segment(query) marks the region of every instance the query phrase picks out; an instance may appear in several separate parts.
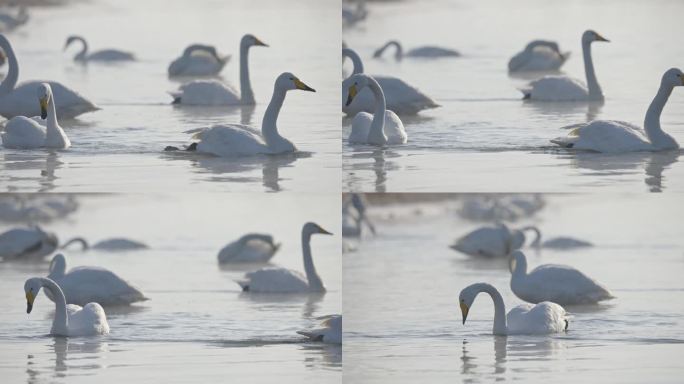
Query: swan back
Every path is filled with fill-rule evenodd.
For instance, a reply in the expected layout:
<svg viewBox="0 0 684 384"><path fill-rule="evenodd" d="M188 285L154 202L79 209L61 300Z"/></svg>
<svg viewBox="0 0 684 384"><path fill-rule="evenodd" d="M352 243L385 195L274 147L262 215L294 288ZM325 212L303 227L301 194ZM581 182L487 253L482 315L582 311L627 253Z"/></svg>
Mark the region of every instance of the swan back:
<svg viewBox="0 0 684 384"><path fill-rule="evenodd" d="M21 258L42 257L54 251L58 245L58 240L55 234L46 232L38 227L33 228L15 228L0 234L0 257L6 260L9 259Z"/></svg>
<svg viewBox="0 0 684 384"><path fill-rule="evenodd" d="M507 324L508 334L548 334L564 332L568 326L567 314L564 308L555 303L546 301L536 305L524 304L514 307L507 315Z"/></svg>

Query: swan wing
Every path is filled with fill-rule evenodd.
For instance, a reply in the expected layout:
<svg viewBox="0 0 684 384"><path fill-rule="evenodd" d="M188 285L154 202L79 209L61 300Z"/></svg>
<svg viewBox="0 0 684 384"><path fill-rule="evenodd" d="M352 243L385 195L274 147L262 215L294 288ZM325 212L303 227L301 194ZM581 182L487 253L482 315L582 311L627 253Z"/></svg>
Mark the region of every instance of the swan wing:
<svg viewBox="0 0 684 384"><path fill-rule="evenodd" d="M547 71L558 70L568 58L564 55L560 55L555 51L548 47L539 46L530 52L523 51L515 55L509 62L509 71L514 72L521 71Z"/></svg>
<svg viewBox="0 0 684 384"><path fill-rule="evenodd" d="M114 49L106 49L104 50L100 50L91 54L89 54L87 59L90 61L131 61L135 60L135 56L131 53Z"/></svg>
<svg viewBox="0 0 684 384"><path fill-rule="evenodd" d="M0 234L0 257L7 259L19 257L33 250L38 250L41 246L44 236L41 232L35 229L15 228Z"/></svg>
<svg viewBox="0 0 684 384"><path fill-rule="evenodd" d="M195 135L201 140L196 147L199 152L207 153L223 157L229 157L262 154L267 154L271 152L265 143L260 133L252 128L244 125L234 124L230 125L218 125L202 131Z"/></svg>
<svg viewBox="0 0 684 384"><path fill-rule="evenodd" d="M21 116L17 116L8 121L1 135L3 146L7 148L14 148L27 149L44 147L46 139L46 128L35 120L34 119Z"/></svg>
<svg viewBox="0 0 684 384"><path fill-rule="evenodd" d="M69 336L78 336L101 335L109 334L110 330L105 312L101 305L97 303L89 303L82 307L71 304L67 305L68 320L69 318L68 326Z"/></svg>
<svg viewBox="0 0 684 384"><path fill-rule="evenodd" d="M220 262L266 262L271 259L280 246L273 244L272 236L264 235L264 238L256 238L248 240L244 245L240 239L225 246L219 253L218 257ZM265 240L270 237L270 241Z"/></svg>
<svg viewBox="0 0 684 384"><path fill-rule="evenodd" d="M647 140L640 127L634 125L626 122L607 120L597 120L580 127L570 132L568 136L575 139L572 146L573 149L588 150L607 153L615 153L639 151L647 151L653 148L649 141Z"/></svg>
<svg viewBox="0 0 684 384"><path fill-rule="evenodd" d="M217 80L195 80L180 86L178 93L173 93L174 97L179 97L179 104L190 105L236 105L241 104L241 99L238 92L233 88Z"/></svg>
<svg viewBox="0 0 684 384"><path fill-rule="evenodd" d="M452 57L456 57L461 56L459 52L455 50L441 47L433 46L424 46L409 50L406 54L406 56L414 57L427 58Z"/></svg>
<svg viewBox="0 0 684 384"><path fill-rule="evenodd" d="M37 90L41 83L46 83L50 84L53 94L56 111L58 118L73 118L81 114L95 111L101 109L76 92L57 82L47 81L28 81L21 84L8 94L0 97L0 115L9 118L17 116L40 116L40 108L36 98Z"/></svg>
<svg viewBox="0 0 684 384"><path fill-rule="evenodd" d="M244 280L239 282L244 291L252 292L275 293L289 293L304 292L308 291L308 283L306 277L299 272L283 268L264 268L256 271L247 273Z"/></svg>
<svg viewBox="0 0 684 384"><path fill-rule="evenodd" d="M579 80L564 76L546 76L538 80L531 82L529 91L523 91L528 99L540 101L582 101L588 99L588 91L585 85Z"/></svg>
<svg viewBox="0 0 684 384"><path fill-rule="evenodd" d="M451 247L456 250L471 256L496 257L505 257L508 253L508 243L509 235L507 229L501 226L493 227L482 227L470 232L457 240Z"/></svg>
<svg viewBox="0 0 684 384"><path fill-rule="evenodd" d="M149 247L147 245L141 242L129 239L123 238L112 238L110 239L102 240L93 245L92 248L97 249L109 251L118 251L133 250L146 249Z"/></svg>
<svg viewBox="0 0 684 384"><path fill-rule="evenodd" d="M56 281L64 293L67 303L74 304L83 305L90 302L100 303L102 305L122 305L129 304L134 302L147 300L141 291L134 287L114 273L106 269L95 267L78 267L72 269L62 278Z"/></svg>
<svg viewBox="0 0 684 384"><path fill-rule="evenodd" d="M218 74L229 60L230 56L225 57L222 61L217 61L213 56L201 51L199 52L195 52L189 56L182 56L173 61L169 66L168 73L171 76L209 76Z"/></svg>
<svg viewBox="0 0 684 384"><path fill-rule="evenodd" d="M557 304L550 302L543 302L535 305L529 304L523 304L513 308L507 315L507 325L509 334L544 334L559 333L567 330L567 314L563 307Z"/></svg>
<svg viewBox="0 0 684 384"><path fill-rule="evenodd" d="M555 237L547 240L542 243L542 247L563 250L585 247L590 247L594 245L590 242L570 237Z"/></svg>
<svg viewBox="0 0 684 384"><path fill-rule="evenodd" d="M368 136L373 116L369 113L365 112L359 112L352 121L352 129L349 138L349 143L360 143L364 144L368 142Z"/></svg>
<svg viewBox="0 0 684 384"><path fill-rule="evenodd" d="M562 305L573 304L587 304L609 299L613 297L607 289L577 269L568 266L547 264L538 267L522 278L514 292L525 301L534 302L551 301Z"/></svg>
<svg viewBox="0 0 684 384"><path fill-rule="evenodd" d="M435 101L416 88L397 78L392 77L374 76L374 79L378 82L382 89L386 100L386 108L400 115L411 115L416 114L422 110L440 107ZM373 93L367 87L360 90L350 105L346 106L344 102L347 100L348 86L348 82L344 80L342 93L343 107L343 112L349 116L355 116L360 112L364 112L373 113L375 104Z"/></svg>
<svg viewBox="0 0 684 384"><path fill-rule="evenodd" d="M407 143L408 137L403 124L401 120L397 114L390 110L385 111L385 120L384 131L388 139L388 144L403 144Z"/></svg>

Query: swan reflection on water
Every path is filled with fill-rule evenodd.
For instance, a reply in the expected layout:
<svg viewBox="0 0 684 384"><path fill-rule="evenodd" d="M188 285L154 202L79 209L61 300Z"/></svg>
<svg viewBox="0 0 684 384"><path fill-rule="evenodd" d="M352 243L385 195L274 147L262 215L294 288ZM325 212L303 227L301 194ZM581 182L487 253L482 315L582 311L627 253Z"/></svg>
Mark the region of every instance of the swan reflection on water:
<svg viewBox="0 0 684 384"><path fill-rule="evenodd" d="M47 350L27 355L27 383L37 383L49 381L53 378L67 378L69 369L77 371L79 376L96 374L99 370L107 367L106 356L109 352L109 343L98 338L75 341L65 337L52 337L53 343L44 346Z"/></svg>

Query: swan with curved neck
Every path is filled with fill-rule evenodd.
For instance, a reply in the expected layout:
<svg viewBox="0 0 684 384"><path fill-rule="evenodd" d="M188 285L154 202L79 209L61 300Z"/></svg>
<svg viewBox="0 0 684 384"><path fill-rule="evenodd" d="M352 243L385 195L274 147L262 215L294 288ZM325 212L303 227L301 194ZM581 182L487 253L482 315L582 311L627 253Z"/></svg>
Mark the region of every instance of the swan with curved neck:
<svg viewBox="0 0 684 384"><path fill-rule="evenodd" d="M436 102L416 88L408 84L402 80L394 77L378 76L373 76L381 88L386 99L386 108L400 115L413 115L425 109L436 108L440 106ZM374 96L369 89L360 91L351 104L346 105L347 96L347 91L350 85L351 76L343 81L342 85L342 99L343 103L342 108L344 113L349 116L355 116L360 112L365 112L372 113L376 108L374 101ZM363 64L358 54L353 50L345 47L342 51L343 58L350 58L353 64L353 69L352 76L364 72Z"/></svg>
<svg viewBox="0 0 684 384"><path fill-rule="evenodd" d="M528 273L526 255L518 250L511 253L509 261L512 274L510 285L512 290L520 299L532 303L538 303L544 301L551 301L563 305L591 304L615 298L605 287L576 269L568 266L547 264L539 266Z"/></svg>
<svg viewBox="0 0 684 384"><path fill-rule="evenodd" d="M331 235L333 234L325 230L315 223L309 222L303 226L301 234L301 240L303 260L305 276L298 272L282 268L266 268L245 274L245 279L238 282L244 292L280 293L317 292L321 293L325 292L325 288L320 277L315 268L312 257L310 241L313 234L320 234Z"/></svg>
<svg viewBox="0 0 684 384"><path fill-rule="evenodd" d="M71 144L69 139L64 131L59 125L55 106L55 102L51 87L48 83L43 83L38 89L38 103L40 107L41 115L41 119L47 119L45 127L34 120L21 116L14 117L6 124L4 132L0 134L4 147L9 148L32 149L38 148L65 149L69 148Z"/></svg>
<svg viewBox="0 0 684 384"><path fill-rule="evenodd" d="M391 40L375 51L373 55L374 58L381 58L384 52L390 47L395 47L395 52L394 56L397 61L401 60L405 57L414 58L432 58L455 57L461 56L459 52L451 49L433 46L424 46L411 49L404 53L403 47L399 41L395 40Z"/></svg>
<svg viewBox="0 0 684 384"><path fill-rule="evenodd" d="M498 290L490 284L484 283L477 283L464 288L459 295L460 308L462 313L462 320L464 325L477 295L482 292L486 293L493 299L495 312L492 333L496 335L529 334L548 334L564 332L567 328L568 322L566 312L560 305L550 302L543 302L533 306L529 304L523 304L513 308L507 315L504 301Z"/></svg>
<svg viewBox="0 0 684 384"><path fill-rule="evenodd" d="M610 41L593 30L587 30L583 34L581 39L586 80L586 86L580 82L566 76L547 76L530 83L530 88L523 90L524 99L543 101L602 101L604 97L596 76L591 51L591 44L594 42L608 42Z"/></svg>
<svg viewBox="0 0 684 384"><path fill-rule="evenodd" d="M72 90L57 82L32 81L24 82L18 86L19 68L18 61L9 41L4 35L0 33L0 49L6 54L9 68L6 76L0 84L0 114L8 119L18 116L32 117L40 114L39 104L35 102L35 96L42 84L46 83L50 85L53 94L57 114L62 118L72 118L81 114L98 110L97 106Z"/></svg>
<svg viewBox="0 0 684 384"><path fill-rule="evenodd" d="M110 49L100 50L89 54L88 50L89 48L87 41L82 36L72 35L67 38L63 50L66 51L71 44L75 42L80 42L82 47L80 51L73 57L74 61L86 62L91 61L131 61L135 60L135 56L131 53L114 49Z"/></svg>
<svg viewBox="0 0 684 384"><path fill-rule="evenodd" d="M220 56L215 47L203 44L193 44L185 48L182 55L173 61L168 68L168 76L212 76L218 74L229 60L231 56Z"/></svg>
<svg viewBox="0 0 684 384"><path fill-rule="evenodd" d="M508 256L511 252L524 246L526 241L525 232L532 231L535 233L535 238L530 245L533 247L540 247L541 233L537 227L533 226L528 226L521 229L512 229L504 224L498 224L494 226L484 226L476 229L459 238L449 247L470 256L481 257L499 258Z"/></svg>
<svg viewBox="0 0 684 384"><path fill-rule="evenodd" d="M58 284L49 278L36 277L26 280L24 287L27 301L27 314L32 311L35 299L42 288L49 292L51 296L55 298L55 313L50 333L56 336L80 336L103 335L108 334L110 330L103 308L97 303L89 303L82 307L75 305L67 305L64 294Z"/></svg>
<svg viewBox="0 0 684 384"><path fill-rule="evenodd" d="M195 80L181 86L178 92L173 92L174 104L195 105L255 105L255 100L249 74L249 49L253 46L262 46L267 47L269 46L251 34L247 34L242 37L240 44L240 93L238 94L235 90L216 80Z"/></svg>
<svg viewBox="0 0 684 384"><path fill-rule="evenodd" d="M626 122L610 120L597 120L577 125L566 137L554 138L551 142L565 148L594 151L608 153L617 153L643 151L661 151L678 149L679 145L676 140L662 129L660 122L661 114L674 88L684 85L684 74L680 69L672 68L663 73L659 88L646 113L644 121L644 129Z"/></svg>
<svg viewBox="0 0 684 384"><path fill-rule="evenodd" d="M561 52L557 42L542 40L534 40L526 45L525 49L511 58L508 64L508 68L509 72L542 71L551 71L558 70L570 56L570 52Z"/></svg>
<svg viewBox="0 0 684 384"><path fill-rule="evenodd" d="M382 89L376 80L370 76L361 73L350 76L349 80L348 97L346 103L348 107L360 91L365 88L369 88L373 95L375 108L374 112L372 116L365 112L359 112L354 118L352 122L352 131L349 137L349 142L375 145L382 146L389 144L403 144L407 142L407 135L400 119L395 113L386 109L386 100Z"/></svg>

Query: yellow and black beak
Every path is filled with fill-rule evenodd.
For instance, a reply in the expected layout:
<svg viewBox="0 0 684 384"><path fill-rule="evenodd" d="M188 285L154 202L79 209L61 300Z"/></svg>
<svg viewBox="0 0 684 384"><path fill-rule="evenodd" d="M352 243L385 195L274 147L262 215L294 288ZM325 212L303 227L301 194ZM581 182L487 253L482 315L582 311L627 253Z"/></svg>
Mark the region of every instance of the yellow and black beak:
<svg viewBox="0 0 684 384"><path fill-rule="evenodd" d="M318 229L320 234L332 235L334 234L326 230L319 226Z"/></svg>
<svg viewBox="0 0 684 384"><path fill-rule="evenodd" d="M346 106L349 106L352 102L354 98L357 94L358 93L357 86L358 85L354 84L350 86L348 90L348 97L346 101Z"/></svg>
<svg viewBox="0 0 684 384"><path fill-rule="evenodd" d="M27 305L27 313L29 313L32 311L33 303L35 299L35 297L32 292L28 292L26 293Z"/></svg>
<svg viewBox="0 0 684 384"><path fill-rule="evenodd" d="M300 90L308 91L312 92L316 92L315 89L312 88L307 85L300 80L296 78L294 80L295 87Z"/></svg>
<svg viewBox="0 0 684 384"><path fill-rule="evenodd" d="M469 309L469 307L463 302L461 302L460 305L461 310L462 314L462 323L465 324L467 317Z"/></svg>
<svg viewBox="0 0 684 384"><path fill-rule="evenodd" d="M679 75L679 77L681 81L682 85L684 85L684 75Z"/></svg>
<svg viewBox="0 0 684 384"><path fill-rule="evenodd" d="M42 119L46 119L47 117L47 106L48 102L47 97L41 97L39 101L40 103L40 109L41 115L40 115Z"/></svg>
<svg viewBox="0 0 684 384"><path fill-rule="evenodd" d="M606 42L610 42L610 40L597 33L596 34L596 41Z"/></svg>
<svg viewBox="0 0 684 384"><path fill-rule="evenodd" d="M254 40L255 38L255 44L253 45L260 46L268 47L268 45L264 43L264 42L259 39L255 37Z"/></svg>

